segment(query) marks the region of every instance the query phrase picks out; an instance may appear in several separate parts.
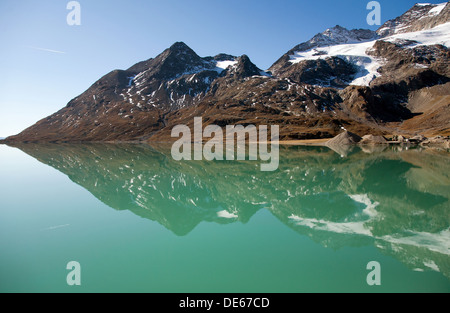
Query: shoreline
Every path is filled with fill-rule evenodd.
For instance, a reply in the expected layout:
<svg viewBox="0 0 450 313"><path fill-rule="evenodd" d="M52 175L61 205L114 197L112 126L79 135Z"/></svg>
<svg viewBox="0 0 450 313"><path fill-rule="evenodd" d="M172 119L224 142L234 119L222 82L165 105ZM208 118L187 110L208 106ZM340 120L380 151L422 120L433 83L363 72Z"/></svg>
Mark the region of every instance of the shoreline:
<svg viewBox="0 0 450 313"><path fill-rule="evenodd" d="M48 141L16 141L0 140L0 145L8 145L13 146L19 144L142 144L153 145L157 144L166 145L172 144L176 141L119 141ZM293 140L289 140L261 142L260 141L256 142L257 144L263 143L284 146L307 146L328 147L327 143L334 138L328 138L324 139L315 139ZM367 143L369 144L354 143L349 145L343 144L338 146L350 146L348 147L357 146L361 147L374 146L390 146L394 145L405 146L411 146L409 147L417 146L425 148L440 147L440 148L449 149L445 146L440 144L428 144L394 141L389 141L385 143ZM246 142L246 145L250 144L255 142ZM204 140L203 144L209 142ZM191 144L195 143L193 140Z"/></svg>
<svg viewBox="0 0 450 313"><path fill-rule="evenodd" d="M315 139L295 140L291 140L279 141L278 143L281 145L300 146L325 146L328 141L332 139L333 138L329 138L325 139Z"/></svg>
<svg viewBox="0 0 450 313"><path fill-rule="evenodd" d="M136 140L126 141L73 141L27 141L16 141L0 140L0 144L17 144L38 143L47 144L45 143L62 144L60 143L69 144L88 144L93 143L116 144L151 144L155 143L168 144L172 144L177 141L140 141ZM325 139L316 139L294 140L270 141L267 142L263 141L258 141L255 143L263 143L285 145L316 145L321 146L326 144L331 138ZM255 142L246 142L246 144L253 143ZM203 141L204 144L210 141ZM191 141L191 143L196 143L195 141Z"/></svg>

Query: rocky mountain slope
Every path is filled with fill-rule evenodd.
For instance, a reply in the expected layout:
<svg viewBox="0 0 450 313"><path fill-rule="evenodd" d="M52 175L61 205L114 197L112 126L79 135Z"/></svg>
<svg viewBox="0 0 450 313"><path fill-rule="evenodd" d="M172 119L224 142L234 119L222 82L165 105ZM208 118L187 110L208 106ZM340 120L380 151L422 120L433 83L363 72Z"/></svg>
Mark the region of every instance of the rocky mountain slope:
<svg viewBox="0 0 450 313"><path fill-rule="evenodd" d="M384 37L401 33L413 32L432 28L441 24L448 22L450 17L450 12L448 9L448 3L436 4L418 3L405 13L396 19L390 20L385 23L377 30L377 34L381 37Z"/></svg>
<svg viewBox="0 0 450 313"><path fill-rule="evenodd" d="M81 95L70 101L65 108L44 119L17 135L7 138L6 142L42 141L51 142L108 141L171 141L170 133L173 126L180 124L192 125L194 116L203 116L205 125L214 124L222 126L230 124L280 125L281 139L305 139L334 137L344 128L361 136L368 134L379 135L450 135L449 53L450 35L450 2L439 5L416 5L401 16L384 24L377 32L366 30L348 30L340 26L333 27L290 50L271 66L268 72L262 71L245 55L239 57L223 54L212 57L200 57L183 42L176 43L156 57L139 63L126 70L114 70L100 79Z"/></svg>

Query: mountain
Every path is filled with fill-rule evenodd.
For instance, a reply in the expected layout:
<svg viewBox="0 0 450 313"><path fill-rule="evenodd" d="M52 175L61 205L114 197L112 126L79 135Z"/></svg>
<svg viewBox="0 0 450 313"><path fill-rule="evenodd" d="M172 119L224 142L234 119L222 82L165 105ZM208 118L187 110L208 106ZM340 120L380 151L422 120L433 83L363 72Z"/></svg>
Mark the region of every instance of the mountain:
<svg viewBox="0 0 450 313"><path fill-rule="evenodd" d="M211 83L220 77L232 77L236 79L243 79L251 75L267 75L250 62L247 56L238 57L222 54L212 57L201 58L190 48L185 43L177 42L155 58L134 65L126 70L114 70L97 81L85 92L68 103L66 107L54 114L40 121L35 125L21 133L17 138L23 138L41 141L83 141L142 140L164 127L166 123L164 116L171 111L198 104L205 96L211 88Z"/></svg>
<svg viewBox="0 0 450 313"><path fill-rule="evenodd" d="M385 23L377 30L377 34L382 37L403 33L419 31L429 29L448 22L450 18L450 5L447 1L447 3L438 4L418 3L405 13L396 19L390 20Z"/></svg>
<svg viewBox="0 0 450 313"><path fill-rule="evenodd" d="M342 98L342 109L351 112L351 115L368 120L374 119L378 122L394 122L401 128L396 131L422 132L432 135L437 134L450 135L450 129L448 123L450 116L449 106L450 98L449 46L450 42L450 2L438 5L426 4L418 4L396 19L388 21L375 32L367 30L348 30L340 26L334 27L291 49L268 69L276 76L289 79L298 83L304 82L318 86L340 88L339 94ZM426 96L428 104L418 106L419 101L422 102Z"/></svg>
<svg viewBox="0 0 450 313"><path fill-rule="evenodd" d="M338 25L334 27L316 35L308 41L297 45L281 57L278 61L273 64L269 70L278 75L287 77L294 72L300 72L304 73L311 69L300 69L292 70L292 68L299 67L291 64L296 64L299 59L295 58L296 55L301 58L300 54L309 51L311 60L323 60L322 56L329 55L325 50L318 50L317 48L336 46L340 45L361 43L375 40L379 37L376 32L368 30L360 29L348 30L345 28ZM353 68L346 68L350 76L356 74ZM333 57L331 58L335 63L338 58ZM314 64L314 62L309 62L310 64Z"/></svg>
<svg viewBox="0 0 450 313"><path fill-rule="evenodd" d="M450 43L449 27L450 15L450 2L438 5L424 4L418 4L401 16L384 24L375 32L368 30L347 30L339 25L315 36L310 40L295 47L282 56L279 60L272 65L270 69L275 75L303 81L310 79L317 84L326 85L352 85L369 86L372 81L381 74L379 71L385 61L391 61L392 57L386 53L374 56L373 51L377 42L391 42L397 44L403 48L406 55L410 49L417 47L430 46L438 44L448 47ZM310 75L311 69L318 71L315 75ZM422 49L422 55L432 54L433 52L428 53ZM413 60L404 60L411 64ZM441 61L448 61L444 57ZM423 63L419 60L414 60Z"/></svg>
<svg viewBox="0 0 450 313"><path fill-rule="evenodd" d="M280 125L281 140L296 139L329 138L338 135L344 128L362 137L367 134L412 136L419 133L426 136L450 135L450 59L450 3L437 4L417 4L401 16L385 23L376 32L362 29L348 30L340 26L333 27L288 51L265 72L257 67L246 54L239 57L225 54L202 58L183 42L177 42L154 58L136 64L126 70L114 70L97 81L85 92L69 102L67 106L15 136L8 137L4 142L27 142L32 141L55 142L108 141L172 141L171 130L175 125L183 124L192 125L194 116L203 116L205 125L212 124L223 126L231 124Z"/></svg>

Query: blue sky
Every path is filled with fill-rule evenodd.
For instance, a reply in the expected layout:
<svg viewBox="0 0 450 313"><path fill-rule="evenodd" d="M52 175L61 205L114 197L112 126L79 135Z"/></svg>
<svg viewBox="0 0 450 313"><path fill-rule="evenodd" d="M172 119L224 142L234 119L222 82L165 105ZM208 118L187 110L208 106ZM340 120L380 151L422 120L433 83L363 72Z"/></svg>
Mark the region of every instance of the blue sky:
<svg viewBox="0 0 450 313"><path fill-rule="evenodd" d="M69 12L65 7L70 0L0 0L0 111L0 137L13 135L65 106L67 102L80 94L99 78L114 69L125 69L138 62L155 56L177 41L183 41L201 56L215 55L219 53L238 55L247 54L254 63L265 70L293 46L309 39L314 35L338 24L348 28L362 28L377 29L366 24L368 0L229 0L225 1L207 0L79 0L81 7L81 26L69 26L65 20ZM417 1L401 0L379 0L382 10L382 22L400 15L414 5ZM426 2L441 3L445 0Z"/></svg>

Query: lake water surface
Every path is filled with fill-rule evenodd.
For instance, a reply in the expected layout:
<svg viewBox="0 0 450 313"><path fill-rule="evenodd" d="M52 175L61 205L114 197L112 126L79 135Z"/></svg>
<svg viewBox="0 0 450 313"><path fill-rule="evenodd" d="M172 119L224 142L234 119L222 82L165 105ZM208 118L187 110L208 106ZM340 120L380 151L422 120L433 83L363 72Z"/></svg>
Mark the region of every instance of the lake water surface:
<svg viewBox="0 0 450 313"><path fill-rule="evenodd" d="M254 293L341 292L450 292L450 154L443 151L393 148L361 149L334 151L324 147L280 147L280 166L276 172L260 172L260 162L240 161L174 161L167 148L138 145L78 144L23 144L16 147L0 145L0 292L250 292ZM68 286L66 264L76 260L81 266L81 286ZM373 260L381 265L381 286L368 286L366 279L370 271L366 267Z"/></svg>

